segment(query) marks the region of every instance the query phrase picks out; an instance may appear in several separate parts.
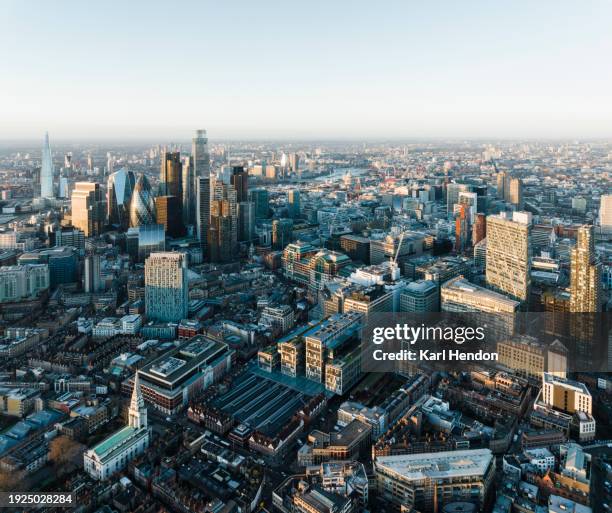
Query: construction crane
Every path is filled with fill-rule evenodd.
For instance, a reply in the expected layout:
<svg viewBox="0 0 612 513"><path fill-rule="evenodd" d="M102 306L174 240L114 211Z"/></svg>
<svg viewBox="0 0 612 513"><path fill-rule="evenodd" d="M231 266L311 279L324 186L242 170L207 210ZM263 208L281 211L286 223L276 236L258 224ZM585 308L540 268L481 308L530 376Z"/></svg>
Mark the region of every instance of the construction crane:
<svg viewBox="0 0 612 513"><path fill-rule="evenodd" d="M396 265L397 265L397 261L401 246L403 241L405 231L402 231L399 239L398 246L397 250L393 259L393 264Z"/></svg>
<svg viewBox="0 0 612 513"><path fill-rule="evenodd" d="M398 280L400 276L399 268L397 264L397 261L403 240L404 236L403 230L400 235L397 249L394 256L390 260L390 267L392 279L394 281Z"/></svg>

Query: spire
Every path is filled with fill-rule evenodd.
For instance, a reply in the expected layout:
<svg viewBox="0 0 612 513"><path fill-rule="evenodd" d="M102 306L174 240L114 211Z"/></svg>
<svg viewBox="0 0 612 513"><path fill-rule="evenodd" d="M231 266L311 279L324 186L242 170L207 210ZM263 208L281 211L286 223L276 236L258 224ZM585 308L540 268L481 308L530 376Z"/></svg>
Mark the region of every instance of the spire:
<svg viewBox="0 0 612 513"><path fill-rule="evenodd" d="M147 426L147 412L141 390L138 370L134 379L134 383L128 415L129 426L139 429Z"/></svg>
<svg viewBox="0 0 612 513"><path fill-rule="evenodd" d="M41 193L42 198L54 198L53 183L53 165L48 132L45 133L42 150L41 165L40 177Z"/></svg>

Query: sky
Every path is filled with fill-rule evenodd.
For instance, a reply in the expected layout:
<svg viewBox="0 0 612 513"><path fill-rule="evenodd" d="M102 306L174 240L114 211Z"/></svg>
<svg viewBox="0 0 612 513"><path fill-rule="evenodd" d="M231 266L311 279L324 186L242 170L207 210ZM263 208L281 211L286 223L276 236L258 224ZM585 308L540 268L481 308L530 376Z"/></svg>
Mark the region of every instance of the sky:
<svg viewBox="0 0 612 513"><path fill-rule="evenodd" d="M41 139L46 129L55 140L126 139L188 139L195 128L207 128L210 140L227 138L342 139L395 138L612 138L612 0L485 0L410 0L390 1L298 0L98 1L0 0L0 140Z"/></svg>

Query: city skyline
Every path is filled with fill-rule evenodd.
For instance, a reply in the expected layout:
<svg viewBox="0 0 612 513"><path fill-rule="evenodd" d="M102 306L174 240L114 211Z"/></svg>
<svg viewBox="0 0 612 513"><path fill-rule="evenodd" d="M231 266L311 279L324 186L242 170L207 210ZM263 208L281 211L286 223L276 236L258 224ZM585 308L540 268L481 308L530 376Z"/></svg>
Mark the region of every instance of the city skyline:
<svg viewBox="0 0 612 513"><path fill-rule="evenodd" d="M386 513L610 513L612 509L612 92L612 0L514 2L314 1L310 2L185 0L171 4L159 0L98 3L0 0L2 71L0 82L0 465L0 507L57 509L93 513Z"/></svg>
<svg viewBox="0 0 612 513"><path fill-rule="evenodd" d="M242 2L226 6L210 3L183 3L176 17L174 37L158 37L168 31L168 16L156 7L136 2L126 5L86 7L74 2L59 11L43 3L27 14L19 2L7 2L0 9L7 26L0 40L10 51L4 60L8 72L0 86L0 109L4 122L0 129L0 140L32 140L47 129L58 142L65 139L190 139L192 127L204 126L218 139L447 138L603 138L612 136L612 73L605 63L612 46L606 23L612 13L611 3L597 0L579 6L571 2L515 3L513 9L492 8L482 1L434 6L389 2L382 8L365 3L285 7L269 2L257 6ZM24 39L19 21L28 18L30 37Z"/></svg>

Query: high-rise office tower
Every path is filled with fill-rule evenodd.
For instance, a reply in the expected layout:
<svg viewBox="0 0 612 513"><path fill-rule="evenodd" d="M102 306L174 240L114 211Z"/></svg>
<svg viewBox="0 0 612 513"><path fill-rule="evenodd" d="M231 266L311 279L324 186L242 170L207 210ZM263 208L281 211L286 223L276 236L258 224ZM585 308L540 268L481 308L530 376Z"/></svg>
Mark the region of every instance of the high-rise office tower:
<svg viewBox="0 0 612 513"><path fill-rule="evenodd" d="M507 186L508 176L505 171L501 171L497 173L496 179L497 189L496 195L498 199L505 200L507 193Z"/></svg>
<svg viewBox="0 0 612 513"><path fill-rule="evenodd" d="M48 132L45 133L42 151L42 157L40 177L41 193L41 198L54 198L53 181L53 164Z"/></svg>
<svg viewBox="0 0 612 513"><path fill-rule="evenodd" d="M182 206L183 224L186 226L195 223L195 198L194 191L195 187L194 174L194 161L193 157L187 157L182 167Z"/></svg>
<svg viewBox="0 0 612 513"><path fill-rule="evenodd" d="M474 224L472 231L472 245L475 246L486 237L486 218L485 214L479 213L476 216Z"/></svg>
<svg viewBox="0 0 612 513"><path fill-rule="evenodd" d="M182 214L183 200L183 177L182 164L179 152L168 152L164 151L161 158L160 189L160 195L155 199L157 220L161 224L165 226L167 234L174 237L179 236L183 234L183 218ZM166 215L165 219L160 219L160 214L162 217Z"/></svg>
<svg viewBox="0 0 612 513"><path fill-rule="evenodd" d="M608 235L612 235L612 195L602 195L600 199L599 219L602 233Z"/></svg>
<svg viewBox="0 0 612 513"><path fill-rule="evenodd" d="M109 176L107 183L107 213L109 224L117 225L126 230L129 223L129 213L131 200L135 185L135 177L133 172L124 167Z"/></svg>
<svg viewBox="0 0 612 513"><path fill-rule="evenodd" d="M509 187L508 196L505 200L520 210L523 208L523 181L519 178L512 178L509 183Z"/></svg>
<svg viewBox="0 0 612 513"><path fill-rule="evenodd" d="M145 303L146 315L148 319L164 322L178 322L188 316L188 289L187 266L187 256L182 253L160 252L151 254L145 261Z"/></svg>
<svg viewBox="0 0 612 513"><path fill-rule="evenodd" d="M174 196L182 202L182 164L179 152L169 152L163 151L161 158L160 185L160 195Z"/></svg>
<svg viewBox="0 0 612 513"><path fill-rule="evenodd" d="M469 244L469 238L470 222L469 213L470 207L464 204L461 204L455 218L455 251L460 254L466 250Z"/></svg>
<svg viewBox="0 0 612 513"><path fill-rule="evenodd" d="M288 191L288 206L289 214L291 218L299 218L301 209L300 202L300 190L295 189Z"/></svg>
<svg viewBox="0 0 612 513"><path fill-rule="evenodd" d="M210 174L210 157L208 149L208 142L206 130L202 129L196 130L195 136L192 139L192 155L194 168L193 173L193 177L203 177L208 178Z"/></svg>
<svg viewBox="0 0 612 513"><path fill-rule="evenodd" d="M73 191L71 199L72 215L72 225L77 228L81 229L86 237L96 236L102 233L103 228L105 224L106 212L106 202L99 184L88 182L77 182Z"/></svg>
<svg viewBox="0 0 612 513"><path fill-rule="evenodd" d="M157 223L163 226L166 233L171 237L181 237L184 233L181 215L181 204L178 197L171 195L155 196L155 216Z"/></svg>
<svg viewBox="0 0 612 513"><path fill-rule="evenodd" d="M68 183L68 179L64 176L60 176L59 181L59 186L58 197L60 198L64 198L64 199L69 197Z"/></svg>
<svg viewBox="0 0 612 513"><path fill-rule="evenodd" d="M267 219L269 215L269 198L268 191L264 188L257 188L249 190L249 200L254 203L255 207L255 213L256 219Z"/></svg>
<svg viewBox="0 0 612 513"><path fill-rule="evenodd" d="M132 257L133 261L141 263L152 253L165 251L165 235L164 226L157 224L149 224L136 227L129 228L126 234L126 244L128 254Z"/></svg>
<svg viewBox="0 0 612 513"><path fill-rule="evenodd" d="M88 154L87 159L87 167L88 171L93 171L94 165L93 156L90 154Z"/></svg>
<svg viewBox="0 0 612 513"><path fill-rule="evenodd" d="M291 242L292 238L293 221L290 219L275 219L272 223L272 247L276 250L282 250Z"/></svg>
<svg viewBox="0 0 612 513"><path fill-rule="evenodd" d="M244 167L245 166L233 166L232 171L230 178L230 184L234 186L236 193L237 202L239 203L244 202L248 200L248 174Z"/></svg>
<svg viewBox="0 0 612 513"><path fill-rule="evenodd" d="M215 179L211 190L210 213L210 223L208 233L208 251L211 262L227 262L233 260L237 246L238 234L238 224L236 195L236 191L233 185L227 185Z"/></svg>
<svg viewBox="0 0 612 513"><path fill-rule="evenodd" d="M84 291L87 293L95 293L102 290L102 283L100 271L100 255L96 254L91 254L86 257L84 261L84 272L83 279Z"/></svg>
<svg viewBox="0 0 612 513"><path fill-rule="evenodd" d="M299 155L296 153L291 153L289 156L289 164L291 169L291 173L294 174L299 174Z"/></svg>
<svg viewBox="0 0 612 513"><path fill-rule="evenodd" d="M447 212L450 218L454 211L454 205L459 202L459 192L471 192L472 188L471 184L461 183L449 183L446 188L447 200Z"/></svg>
<svg viewBox="0 0 612 513"><path fill-rule="evenodd" d="M149 182L145 175L141 174L137 179L132 196L130 206L130 227L134 227L156 223L155 208L153 193Z"/></svg>
<svg viewBox="0 0 612 513"><path fill-rule="evenodd" d="M206 259L208 255L207 246L208 248L208 230L210 222L210 196L211 192L210 185L210 177L198 176L195 179L195 192L196 206L195 210L196 220L196 234L201 246L203 257Z"/></svg>
<svg viewBox="0 0 612 513"><path fill-rule="evenodd" d="M600 311L601 299L601 265L596 256L594 246L594 231L592 226L588 225L584 225L578 229L577 240L577 244L571 251L570 288L570 311L574 313L587 312L596 312Z"/></svg>
<svg viewBox="0 0 612 513"><path fill-rule="evenodd" d="M255 231L255 205L251 202L245 201L238 204L238 240L242 242L250 242L253 240Z"/></svg>
<svg viewBox="0 0 612 513"><path fill-rule="evenodd" d="M527 301L529 296L530 282L530 262L529 239L531 219L531 214L524 212L514 212L512 219L504 213L487 217L486 281L489 286L519 301Z"/></svg>
<svg viewBox="0 0 612 513"><path fill-rule="evenodd" d="M71 169L72 167L72 156L73 156L71 152L69 152L64 155L64 168L67 169Z"/></svg>

